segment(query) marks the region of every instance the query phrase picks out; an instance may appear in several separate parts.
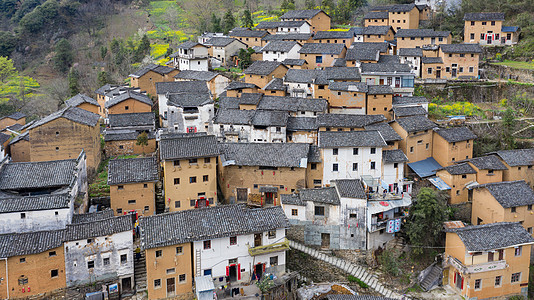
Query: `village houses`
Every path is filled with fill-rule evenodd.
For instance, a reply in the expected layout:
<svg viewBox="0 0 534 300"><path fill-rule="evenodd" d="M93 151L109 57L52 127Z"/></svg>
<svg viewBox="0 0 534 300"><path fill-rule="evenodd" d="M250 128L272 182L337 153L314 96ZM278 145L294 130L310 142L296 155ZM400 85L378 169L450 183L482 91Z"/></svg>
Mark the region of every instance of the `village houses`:
<svg viewBox="0 0 534 300"><path fill-rule="evenodd" d="M102 113L102 108L96 100L86 95L82 94L78 94L73 97L65 101L65 105L72 107L78 107L78 108L86 110L95 114L99 114Z"/></svg>
<svg viewBox="0 0 534 300"><path fill-rule="evenodd" d="M151 64L146 66L129 75L130 79L130 86L134 88L138 88L153 98L156 96L156 88L155 84L158 82L164 82L173 81L173 77L180 72L180 70L166 66Z"/></svg>
<svg viewBox="0 0 534 300"><path fill-rule="evenodd" d="M500 158L502 162L507 168L503 173L503 181L509 181L524 180L534 189L534 173L533 169L534 161L534 149L516 149L514 150L501 150L494 153Z"/></svg>
<svg viewBox="0 0 534 300"><path fill-rule="evenodd" d="M137 113L117 114L109 115L108 121L108 125L103 133L104 143L104 153L106 157L122 155L134 155L154 153L156 151L155 122L155 116L153 112L146 112L144 113Z"/></svg>
<svg viewBox="0 0 534 300"><path fill-rule="evenodd" d="M254 84L259 87L263 88L274 78L283 78L288 70L288 68L279 61L257 61L252 63L248 68L244 70L245 78L245 83Z"/></svg>
<svg viewBox="0 0 534 300"><path fill-rule="evenodd" d="M177 48L178 51L174 53L169 56L172 60L173 65L181 71L189 70L198 71L208 71L209 67L208 47L202 44L195 42L191 41L187 41L179 45Z"/></svg>
<svg viewBox="0 0 534 300"><path fill-rule="evenodd" d="M230 82L230 79L224 75L216 72L206 71L189 70L185 70L174 76L175 81L203 81L207 82L210 91L213 97L217 98L223 93Z"/></svg>
<svg viewBox="0 0 534 300"><path fill-rule="evenodd" d="M316 33L314 32L329 30L331 27L331 18L323 10L319 9L314 9L310 10L292 10L288 11L280 17L281 21L306 21L310 24L311 28L311 32Z"/></svg>
<svg viewBox="0 0 534 300"><path fill-rule="evenodd" d="M238 52L240 48L241 49L246 49L247 45L239 40L234 38L224 37L214 37L204 43L204 45L209 47L208 52L210 59L210 64L213 68L217 67L226 66L231 66L232 64L231 56Z"/></svg>
<svg viewBox="0 0 534 300"><path fill-rule="evenodd" d="M505 21L505 14L497 12L480 12L476 13L465 13L464 18L465 23L464 28L464 43L474 43L484 45L516 45L519 39L520 29L518 26L503 26L503 22Z"/></svg>

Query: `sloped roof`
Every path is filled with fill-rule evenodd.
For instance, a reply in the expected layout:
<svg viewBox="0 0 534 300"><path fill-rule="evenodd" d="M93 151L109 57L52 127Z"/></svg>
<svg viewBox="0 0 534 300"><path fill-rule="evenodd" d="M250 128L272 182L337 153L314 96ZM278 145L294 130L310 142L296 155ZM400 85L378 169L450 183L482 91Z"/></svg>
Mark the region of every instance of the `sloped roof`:
<svg viewBox="0 0 534 300"><path fill-rule="evenodd" d="M47 210L69 208L71 197L67 192L63 194L43 195L22 197L4 198L0 198L0 213L4 213L21 212L28 211Z"/></svg>
<svg viewBox="0 0 534 300"><path fill-rule="evenodd" d="M196 81L184 81L162 82L156 82L156 88L157 94L178 93L209 93L209 89L206 81L194 80Z"/></svg>
<svg viewBox="0 0 534 300"><path fill-rule="evenodd" d="M453 232L457 234L465 245L467 251L472 252L486 251L511 247L518 245L534 243L534 239L519 223L504 222L496 223L469 226L445 230L448 232Z"/></svg>
<svg viewBox="0 0 534 300"><path fill-rule="evenodd" d="M49 230L47 231L40 231L24 233L18 233L0 234L0 257L6 258L15 256L36 254L56 248L62 247L65 235L65 230Z"/></svg>
<svg viewBox="0 0 534 300"><path fill-rule="evenodd" d="M394 92L392 87L387 85L369 85L368 88L368 95L378 95L393 94ZM367 100L369 101L373 101L373 99L371 98Z"/></svg>
<svg viewBox="0 0 534 300"><path fill-rule="evenodd" d="M74 214L72 220L72 224L86 223L105 219L112 218L114 215L114 211L111 209L105 209L105 210L97 212L92 213L78 214Z"/></svg>
<svg viewBox="0 0 534 300"><path fill-rule="evenodd" d="M154 157L148 157L144 158L115 159L109 160L108 171L108 185L112 185L134 183L154 182L159 180L159 173L157 159Z"/></svg>
<svg viewBox="0 0 534 300"><path fill-rule="evenodd" d="M422 57L421 62L424 64L442 64L443 62L442 58L440 57Z"/></svg>
<svg viewBox="0 0 534 300"><path fill-rule="evenodd" d="M415 132L433 129L433 128L437 127L437 125L425 116L410 116L412 117L407 117L394 120L403 128L403 129L410 133L411 132Z"/></svg>
<svg viewBox="0 0 534 300"><path fill-rule="evenodd" d="M364 15L364 19L388 19L389 17L389 13L386 11L370 11Z"/></svg>
<svg viewBox="0 0 534 300"><path fill-rule="evenodd" d="M321 43L320 43L305 43L302 47L298 52L299 53L310 54L332 54L334 55L342 53L343 49L345 49L346 48L344 44Z"/></svg>
<svg viewBox="0 0 534 300"><path fill-rule="evenodd" d="M398 56L406 56L419 57L423 57L423 52L422 48L401 48L400 47Z"/></svg>
<svg viewBox="0 0 534 300"><path fill-rule="evenodd" d="M485 155L487 156L478 157L467 160L465 160L469 162L479 169L482 170L507 170L507 168L499 159L496 155Z"/></svg>
<svg viewBox="0 0 534 300"><path fill-rule="evenodd" d="M299 45L296 41L288 41L279 40L275 41L271 41L266 44L261 50L263 52L267 51L284 52L288 52L296 46Z"/></svg>
<svg viewBox="0 0 534 300"><path fill-rule="evenodd" d="M9 118L14 120L18 120L27 116L24 113L20 112L16 112L14 113L13 113L7 116L5 116L1 118L0 119Z"/></svg>
<svg viewBox="0 0 534 300"><path fill-rule="evenodd" d="M300 167L305 168L306 164L302 165L303 159L307 159L310 145L302 143L225 143L219 145L221 152L221 159L223 163L240 166L258 166L281 167Z"/></svg>
<svg viewBox="0 0 534 300"><path fill-rule="evenodd" d="M401 97L397 96L395 96L394 95L392 104L395 106L407 105L428 103L429 102L427 98L422 96L405 96Z"/></svg>
<svg viewBox="0 0 534 300"><path fill-rule="evenodd" d="M250 37L261 38L269 34L267 31L257 30L253 30L245 29L243 30L232 30L229 34L229 36L234 37Z"/></svg>
<svg viewBox="0 0 534 300"><path fill-rule="evenodd" d="M341 197L348 198L367 199L362 183L360 179L339 179L331 181L336 188L338 192Z"/></svg>
<svg viewBox="0 0 534 300"><path fill-rule="evenodd" d="M361 63L361 74L376 73L386 74L405 73L411 73L411 69L410 65L406 64L392 63Z"/></svg>
<svg viewBox="0 0 534 300"><path fill-rule="evenodd" d="M320 131L318 137L318 144L320 148L351 147L384 147L387 145L384 139L378 131L372 130L365 130L363 131Z"/></svg>
<svg viewBox="0 0 534 300"><path fill-rule="evenodd" d="M317 130L317 121L316 117L289 117L287 121L287 131L313 131Z"/></svg>
<svg viewBox="0 0 534 300"><path fill-rule="evenodd" d="M211 93L201 92L196 92L194 93L177 93L169 94L168 97L167 105L171 106L182 107L197 107L213 103L213 101L211 97Z"/></svg>
<svg viewBox="0 0 534 300"><path fill-rule="evenodd" d="M92 238L107 236L117 233L126 232L133 230L133 220L131 215L124 215L122 216L113 217L106 219L98 220L85 223L68 224L66 229L65 236L65 241L73 241Z"/></svg>
<svg viewBox="0 0 534 300"><path fill-rule="evenodd" d="M192 136L187 136L168 139L162 139L160 142L160 156L161 160L171 160L218 156L220 152L217 146L216 136L212 135L190 135Z"/></svg>
<svg viewBox="0 0 534 300"><path fill-rule="evenodd" d="M366 35L386 35L389 31L391 28L391 26L366 26L368 27L364 27L363 34Z"/></svg>
<svg viewBox="0 0 534 300"><path fill-rule="evenodd" d="M317 121L318 127L333 127L356 128L362 128L369 125L380 122L384 121L386 118L382 115L362 115L340 114L317 114Z"/></svg>
<svg viewBox="0 0 534 300"><path fill-rule="evenodd" d="M290 65L301 66L305 64L306 62L306 60L302 59L285 59L282 63L285 65Z"/></svg>
<svg viewBox="0 0 534 300"><path fill-rule="evenodd" d="M407 12L411 11L414 7L416 7L414 3L409 3L411 4L397 4L391 5L373 6L369 8L369 11L379 11L398 12Z"/></svg>
<svg viewBox="0 0 534 300"><path fill-rule="evenodd" d="M237 81L232 81L234 82L230 82L228 86L224 89L229 90L236 90L248 88L249 89L259 88L257 85L250 83L241 82Z"/></svg>
<svg viewBox="0 0 534 300"><path fill-rule="evenodd" d="M355 92L353 91L365 93L368 92L368 85L364 83L360 82L346 82L338 81L336 82L331 82L328 87L329 90L334 91L350 91Z"/></svg>
<svg viewBox="0 0 534 300"><path fill-rule="evenodd" d="M312 99L296 97L272 96L264 95L257 108L258 109L269 110L288 111L295 112L299 111L318 112L325 112L327 108L327 101L324 99Z"/></svg>
<svg viewBox="0 0 534 300"><path fill-rule="evenodd" d="M282 78L274 78L262 89L265 90L272 90L287 91L287 87L284 83Z"/></svg>
<svg viewBox="0 0 534 300"><path fill-rule="evenodd" d="M120 103L129 99L133 99L148 105L150 106L154 105L152 101L147 95L140 93L128 90L128 91L117 96L113 98L106 102L105 107L108 108L112 107Z"/></svg>
<svg viewBox="0 0 534 300"><path fill-rule="evenodd" d="M346 60L355 61L367 60L370 61L377 61L379 58L379 53L386 53L388 49L388 44L384 42L376 43L370 43L364 42L366 43L353 43L347 51L345 58Z"/></svg>
<svg viewBox="0 0 534 300"><path fill-rule="evenodd" d="M320 31L316 32L313 38L314 40L325 39L341 39L345 38L346 39L350 39L354 37L354 29L349 29L351 30L343 31L334 30L330 31Z"/></svg>
<svg viewBox="0 0 534 300"><path fill-rule="evenodd" d="M134 113L116 114L112 114L108 115L109 123L109 128L124 127L148 126L155 126L155 117L154 113L150 112L144 113Z"/></svg>
<svg viewBox="0 0 534 300"><path fill-rule="evenodd" d="M475 139L478 137L467 127L450 127L452 128L447 128L439 129L435 130L436 133L450 143L471 140Z"/></svg>
<svg viewBox="0 0 534 300"><path fill-rule="evenodd" d="M465 163L461 163L449 166L442 168L444 170L448 172L449 174L454 175L474 174L476 174L476 172L469 164L464 162Z"/></svg>
<svg viewBox="0 0 534 300"><path fill-rule="evenodd" d="M313 34L309 33L288 33L284 34L274 34L268 35L261 39L264 41L281 40L294 40L305 41L311 38ZM266 23L278 23L276 22L262 22L259 24Z"/></svg>
<svg viewBox="0 0 534 300"><path fill-rule="evenodd" d="M65 101L66 105L75 107L84 103L88 103L96 106L100 106L98 102L94 99L86 95L82 94L78 94L73 97Z"/></svg>
<svg viewBox="0 0 534 300"><path fill-rule="evenodd" d="M62 160L35 162L18 162L5 164L0 171L0 190L10 190L23 189L42 188L68 186L75 180L76 167L77 163L75 159L70 159L68 160Z"/></svg>
<svg viewBox="0 0 534 300"><path fill-rule="evenodd" d="M153 64L150 64L146 66L129 75L131 77L137 78L141 77L150 71L152 71L162 75L167 74L177 69L171 67Z"/></svg>
<svg viewBox="0 0 534 300"><path fill-rule="evenodd" d="M190 49L196 46L200 45L204 47L206 47L205 46L197 42L191 41L186 41L178 46L177 49Z"/></svg>
<svg viewBox="0 0 534 300"><path fill-rule="evenodd" d="M108 142L109 141L123 141L127 140L132 141L136 141L140 134L140 132L134 128L127 128L125 129L106 129L104 133L104 141ZM155 134L152 130L148 132L147 139L151 140L155 139Z"/></svg>
<svg viewBox="0 0 534 300"><path fill-rule="evenodd" d="M32 124L27 130L31 130L47 123L55 120L60 118L64 118L71 121L81 124L93 127L98 125L100 115L75 107L70 107L68 106L41 119Z"/></svg>
<svg viewBox="0 0 534 300"><path fill-rule="evenodd" d="M327 187L323 188L315 188L305 189L299 190L299 194L300 200L304 202L306 201L310 201L318 203L328 204L335 205L339 205L340 203L339 197L334 187Z"/></svg>
<svg viewBox="0 0 534 300"><path fill-rule="evenodd" d="M214 124L224 124L245 125L250 125L255 112L254 110L241 110L237 108L235 109L219 109L214 119Z"/></svg>
<svg viewBox="0 0 534 300"><path fill-rule="evenodd" d="M477 188L486 188L502 207L505 208L515 207L529 205L534 205L534 192L527 183L523 179L518 181L508 181L492 183L485 184L477 186Z"/></svg>
<svg viewBox="0 0 534 300"><path fill-rule="evenodd" d="M418 105L414 106L406 106L398 107L398 106L391 108L394 113L396 117L406 117L420 115L426 116L429 113L421 106Z"/></svg>
<svg viewBox="0 0 534 300"><path fill-rule="evenodd" d="M511 167L520 166L534 165L534 147L529 149L504 150L501 150L494 153L499 156L499 157Z"/></svg>
<svg viewBox="0 0 534 300"><path fill-rule="evenodd" d="M284 127L287 126L288 119L289 115L287 112L281 111L270 111L256 110L256 111L252 118L252 125L257 126L280 126Z"/></svg>
<svg viewBox="0 0 534 300"><path fill-rule="evenodd" d="M207 71L187 70L182 70L181 72L174 76L174 78L179 79L192 80L209 81L211 80L220 74L216 72Z"/></svg>
<svg viewBox="0 0 534 300"><path fill-rule="evenodd" d="M482 53L482 49L480 45L478 44L470 44L464 43L466 44L441 44L440 47L441 51L445 53Z"/></svg>
<svg viewBox="0 0 534 300"><path fill-rule="evenodd" d="M206 45L210 45L216 47L225 47L232 43L232 42L236 41L242 44L245 44L240 41L234 38L226 37L212 37L212 38L205 42Z"/></svg>
<svg viewBox="0 0 534 300"><path fill-rule="evenodd" d="M289 223L285 214L280 206L265 208L251 209L242 204L237 204L233 205L226 205L188 210L172 213L168 213L140 218L141 246L144 249L174 245L196 241L209 240L218 238L263 232L278 229L289 228ZM180 227L180 231L175 229Z"/></svg>
<svg viewBox="0 0 534 300"><path fill-rule="evenodd" d="M504 21L505 19L505 15L504 13L496 12L480 12L476 13L465 13L464 16L464 20L467 21Z"/></svg>
<svg viewBox="0 0 534 300"><path fill-rule="evenodd" d="M375 130L379 131L386 142L395 141L399 141L403 139L397 134L397 133L389 124L385 123L380 123L376 124L368 125L364 126L365 130Z"/></svg>
<svg viewBox="0 0 534 300"><path fill-rule="evenodd" d="M396 163L407 162L408 160L407 156L404 153L401 149L396 149L394 150L383 150L382 154L382 158L384 163Z"/></svg>
<svg viewBox="0 0 534 300"><path fill-rule="evenodd" d="M280 66L284 66L282 67L286 68L281 62L271 61L255 61L255 62L251 64L248 68L244 70L244 74L251 75L261 75L266 76L270 74L275 71L275 69L279 67Z"/></svg>

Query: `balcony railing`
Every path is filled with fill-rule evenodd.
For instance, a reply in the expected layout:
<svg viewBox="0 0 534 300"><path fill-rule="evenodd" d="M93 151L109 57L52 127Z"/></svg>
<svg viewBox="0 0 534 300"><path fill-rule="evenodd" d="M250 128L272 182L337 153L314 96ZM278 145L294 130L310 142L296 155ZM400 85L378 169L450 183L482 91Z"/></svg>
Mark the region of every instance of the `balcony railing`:
<svg viewBox="0 0 534 300"><path fill-rule="evenodd" d="M501 260L470 265L464 265L461 261L454 257L449 256L447 263L453 266L458 270L464 274L469 274L485 272L506 269L507 265L505 260Z"/></svg>
<svg viewBox="0 0 534 300"><path fill-rule="evenodd" d="M253 256L271 253L276 252L289 250L289 242L285 237L282 242L266 245L265 246L249 247L248 251L251 256Z"/></svg>

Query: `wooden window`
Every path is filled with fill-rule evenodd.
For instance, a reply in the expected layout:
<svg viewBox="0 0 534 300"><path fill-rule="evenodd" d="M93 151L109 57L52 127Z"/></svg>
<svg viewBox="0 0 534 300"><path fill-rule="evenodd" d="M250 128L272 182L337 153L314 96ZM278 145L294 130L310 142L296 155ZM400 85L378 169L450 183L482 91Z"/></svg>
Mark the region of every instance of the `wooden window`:
<svg viewBox="0 0 534 300"><path fill-rule="evenodd" d="M26 219L26 213L21 213L20 215L21 219Z"/></svg>
<svg viewBox="0 0 534 300"><path fill-rule="evenodd" d="M26 259L24 258L20 258L19 261L19 263L25 263L26 261Z"/></svg>
<svg viewBox="0 0 534 300"><path fill-rule="evenodd" d="M209 179L208 175L203 175L203 182L205 182L209 181Z"/></svg>
<svg viewBox="0 0 534 300"><path fill-rule="evenodd" d="M136 200L128 200L128 204L131 204L129 205L134 204L135 205L136 204Z"/></svg>
<svg viewBox="0 0 534 300"><path fill-rule="evenodd" d="M273 239L276 238L276 230L271 230L269 231L268 232L268 237L269 239Z"/></svg>
<svg viewBox="0 0 534 300"><path fill-rule="evenodd" d="M185 282L186 280L186 274L183 274L179 275L179 282Z"/></svg>
<svg viewBox="0 0 534 300"><path fill-rule="evenodd" d="M521 256L522 254L522 246L518 246L514 248L514 252L515 256Z"/></svg>
<svg viewBox="0 0 534 300"><path fill-rule="evenodd" d="M237 236L233 236L231 237L230 238L230 245L237 245Z"/></svg>
<svg viewBox="0 0 534 300"><path fill-rule="evenodd" d="M332 165L332 171L337 172L338 170L338 164L336 163Z"/></svg>
<svg viewBox="0 0 534 300"><path fill-rule="evenodd" d="M294 216L298 216L298 209L292 209L291 211L291 215Z"/></svg>
<svg viewBox="0 0 534 300"><path fill-rule="evenodd" d="M512 207L511 209L511 213L516 213L516 207Z"/></svg>
<svg viewBox="0 0 534 300"><path fill-rule="evenodd" d="M179 185L180 183L180 178L174 178L174 185Z"/></svg>
<svg viewBox="0 0 534 300"><path fill-rule="evenodd" d="M376 148L372 147L371 149L370 147L370 154L376 154Z"/></svg>
<svg viewBox="0 0 534 300"><path fill-rule="evenodd" d="M313 170L316 170L317 168L317 164L315 163L311 163L310 167L312 171Z"/></svg>
<svg viewBox="0 0 534 300"><path fill-rule="evenodd" d="M210 163L210 158L208 157L209 158L204 158L204 163L206 164Z"/></svg>
<svg viewBox="0 0 534 300"><path fill-rule="evenodd" d="M359 148L353 148L353 155L358 155L359 153Z"/></svg>
<svg viewBox="0 0 534 300"><path fill-rule="evenodd" d="M490 262L494 261L494 252L488 252L488 262Z"/></svg>
<svg viewBox="0 0 534 300"><path fill-rule="evenodd" d="M181 204L180 201L176 201L174 202L175 206L174 204L175 208L180 208Z"/></svg>
<svg viewBox="0 0 534 300"><path fill-rule="evenodd" d="M58 277L59 271L58 269L53 269L55 270L51 270L51 278L53 278Z"/></svg>
<svg viewBox="0 0 534 300"><path fill-rule="evenodd" d="M156 250L155 252L155 256L156 258L161 257L162 257L162 250Z"/></svg>
<svg viewBox="0 0 534 300"><path fill-rule="evenodd" d="M476 279L474 285L474 289L476 290L480 290L481 288L481 279Z"/></svg>
<svg viewBox="0 0 534 300"><path fill-rule="evenodd" d="M87 268L89 269L93 269L94 267L94 261L88 261L87 264Z"/></svg>
<svg viewBox="0 0 534 300"><path fill-rule="evenodd" d="M174 274L175 272L175 268L168 268L170 269L166 269L166 274Z"/></svg>
<svg viewBox="0 0 534 300"><path fill-rule="evenodd" d="M117 214L121 215L122 213L122 208L117 208Z"/></svg>
<svg viewBox="0 0 534 300"><path fill-rule="evenodd" d="M203 244L203 248L204 250L211 249L211 240L206 240L208 241L204 241Z"/></svg>
<svg viewBox="0 0 534 300"><path fill-rule="evenodd" d="M333 148L332 151L333 156L334 155L338 155L338 148Z"/></svg>
<svg viewBox="0 0 534 300"><path fill-rule="evenodd" d="M148 188L148 184L144 183L146 184L143 184L143 188Z"/></svg>
<svg viewBox="0 0 534 300"><path fill-rule="evenodd" d="M325 214L325 207L323 206L315 206L314 211L315 216L324 216Z"/></svg>
<svg viewBox="0 0 534 300"><path fill-rule="evenodd" d="M270 266L277 266L278 264L278 256L272 256L274 257L270 257Z"/></svg>
<svg viewBox="0 0 534 300"><path fill-rule="evenodd" d="M496 276L495 279L495 285L496 287L501 286L502 278L502 276Z"/></svg>
<svg viewBox="0 0 534 300"><path fill-rule="evenodd" d="M527 205L527 210L530 211L532 210L533 205L531 204L532 205Z"/></svg>
<svg viewBox="0 0 534 300"><path fill-rule="evenodd" d="M56 251L50 251L49 253L49 257L57 256Z"/></svg>
<svg viewBox="0 0 534 300"><path fill-rule="evenodd" d="M375 162L371 162L370 165L370 169L374 170L376 167L376 163Z"/></svg>
<svg viewBox="0 0 534 300"><path fill-rule="evenodd" d="M358 163L353 163L352 168L353 171L357 171L358 169Z"/></svg>
<svg viewBox="0 0 534 300"><path fill-rule="evenodd" d="M120 263L122 264L126 264L127 262L127 254L121 254L120 257Z"/></svg>
<svg viewBox="0 0 534 300"><path fill-rule="evenodd" d="M176 166L180 166L180 161L179 160L175 160L174 162L173 160L173 165Z"/></svg>
<svg viewBox="0 0 534 300"><path fill-rule="evenodd" d="M196 200L195 199L191 199L190 201L190 205L191 207L195 207L196 205Z"/></svg>
<svg viewBox="0 0 534 300"><path fill-rule="evenodd" d="M322 183L323 182L319 179L314 179L313 182L314 185L321 185Z"/></svg>
<svg viewBox="0 0 534 300"><path fill-rule="evenodd" d="M110 259L108 256L107 258L103 258L103 264L104 266L109 265L110 265Z"/></svg>
<svg viewBox="0 0 534 300"><path fill-rule="evenodd" d="M177 246L176 249L176 254L182 254L183 252L183 247L181 246Z"/></svg>
<svg viewBox="0 0 534 300"><path fill-rule="evenodd" d="M190 183L196 183L197 181L196 180L196 176L191 177L189 179Z"/></svg>
<svg viewBox="0 0 534 300"><path fill-rule="evenodd" d="M198 164L197 159L189 159L189 164L197 164L197 162Z"/></svg>
<svg viewBox="0 0 534 300"><path fill-rule="evenodd" d="M395 169L398 168L398 163L394 163L394 167Z"/></svg>
<svg viewBox="0 0 534 300"><path fill-rule="evenodd" d="M513 273L511 277L511 283L519 282L521 277L521 272L517 272L519 273Z"/></svg>
<svg viewBox="0 0 534 300"><path fill-rule="evenodd" d="M499 260L503 260L504 258L504 250L500 249L502 250L498 250L499 254Z"/></svg>
<svg viewBox="0 0 534 300"><path fill-rule="evenodd" d="M124 188L124 186L122 185L118 185L117 188L119 190L123 190Z"/></svg>
<svg viewBox="0 0 534 300"><path fill-rule="evenodd" d="M154 282L154 287L155 289L160 288L161 288L161 279L155 279Z"/></svg>

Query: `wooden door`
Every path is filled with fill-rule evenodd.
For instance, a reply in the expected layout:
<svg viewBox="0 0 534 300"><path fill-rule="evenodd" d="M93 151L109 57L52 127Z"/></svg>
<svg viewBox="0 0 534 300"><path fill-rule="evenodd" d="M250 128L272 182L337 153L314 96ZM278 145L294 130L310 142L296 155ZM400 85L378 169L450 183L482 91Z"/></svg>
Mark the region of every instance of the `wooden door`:
<svg viewBox="0 0 534 300"><path fill-rule="evenodd" d="M166 282L167 284L167 297L170 297L175 295L175 279L174 277L172 278L167 278Z"/></svg>
<svg viewBox="0 0 534 300"><path fill-rule="evenodd" d="M328 233L321 233L321 247L327 249L330 247L330 234Z"/></svg>
<svg viewBox="0 0 534 300"><path fill-rule="evenodd" d="M237 188L237 202L240 203L247 202L248 194L248 189L246 188Z"/></svg>
<svg viewBox="0 0 534 300"><path fill-rule="evenodd" d="M258 233L254 235L254 247L262 246L262 233Z"/></svg>

